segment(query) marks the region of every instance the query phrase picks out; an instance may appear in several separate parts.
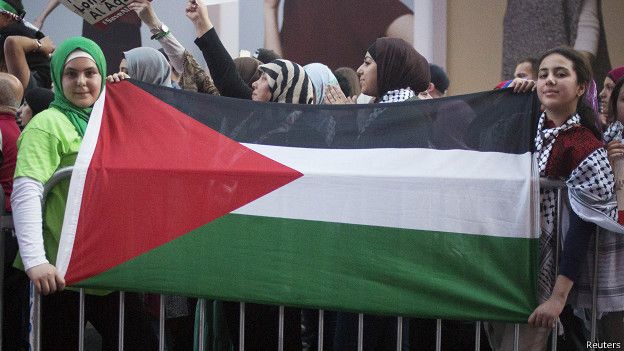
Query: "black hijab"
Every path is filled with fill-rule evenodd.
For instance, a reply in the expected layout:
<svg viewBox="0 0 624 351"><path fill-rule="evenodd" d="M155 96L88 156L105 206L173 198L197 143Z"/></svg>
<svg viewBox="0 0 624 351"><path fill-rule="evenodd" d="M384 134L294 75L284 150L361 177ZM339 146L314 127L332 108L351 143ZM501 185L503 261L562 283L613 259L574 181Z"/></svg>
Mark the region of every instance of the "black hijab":
<svg viewBox="0 0 624 351"><path fill-rule="evenodd" d="M378 93L381 97L389 91L407 88L409 87L416 94L427 90L430 82L430 71L428 61L408 43L402 39L396 38L383 37L378 39L369 47L368 52L375 61L377 65L377 77Z"/></svg>

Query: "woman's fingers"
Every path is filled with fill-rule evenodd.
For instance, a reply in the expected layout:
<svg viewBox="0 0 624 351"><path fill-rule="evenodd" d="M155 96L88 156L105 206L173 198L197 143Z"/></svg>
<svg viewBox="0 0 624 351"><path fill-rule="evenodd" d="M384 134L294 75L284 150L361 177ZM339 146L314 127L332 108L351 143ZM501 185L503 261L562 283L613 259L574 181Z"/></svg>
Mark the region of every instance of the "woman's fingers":
<svg viewBox="0 0 624 351"><path fill-rule="evenodd" d="M527 92L531 91L535 89L535 83L533 80L529 80L521 78L514 78L512 82L509 85L510 88L513 88L513 92L516 93L520 93Z"/></svg>
<svg viewBox="0 0 624 351"><path fill-rule="evenodd" d="M106 77L107 82L112 83L119 82L125 79L131 78L129 75L124 72L119 72L108 76Z"/></svg>
<svg viewBox="0 0 624 351"><path fill-rule="evenodd" d="M55 276L57 291L62 291L63 289L64 291L65 285L66 287L64 278L59 275L58 272L55 275Z"/></svg>

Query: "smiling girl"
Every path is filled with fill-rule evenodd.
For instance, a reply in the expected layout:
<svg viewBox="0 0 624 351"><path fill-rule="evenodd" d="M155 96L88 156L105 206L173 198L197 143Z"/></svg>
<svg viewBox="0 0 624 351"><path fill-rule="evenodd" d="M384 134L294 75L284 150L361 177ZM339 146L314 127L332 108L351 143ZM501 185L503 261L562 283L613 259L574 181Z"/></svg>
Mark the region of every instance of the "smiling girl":
<svg viewBox="0 0 624 351"><path fill-rule="evenodd" d="M101 48L91 40L81 37L74 37L63 42L54 53L51 63L51 72L55 90L54 99L49 108L41 112L26 127L18 140L18 152L12 201L14 223L21 257L18 264L23 267L38 292L44 295L42 299L42 342L44 350L72 350L78 348L78 336L75 329L78 324L78 291L64 290L65 281L52 262L56 261L69 185L69 181L65 180L53 187L47 196L43 213L41 204L44 186L58 169L74 164L95 102L103 91L105 83L102 72L106 72L106 63ZM108 350L117 348L117 317L119 294L108 291L91 291L86 300L86 319L94 325L102 336L103 349ZM155 348L156 342L137 295L129 293L126 297L126 329L125 347L134 350L151 350Z"/></svg>
<svg viewBox="0 0 624 351"><path fill-rule="evenodd" d="M584 103L584 97L592 78L590 68L582 56L571 48L559 47L546 52L540 60L537 84L537 93L544 112L540 115L535 143L540 176L564 179L568 189L594 194L597 200L612 200L614 182L611 168L598 131L594 123L594 112ZM556 323L568 299L571 289L579 278L588 250L589 241L595 231L594 224L583 221L574 211L570 211L569 229L566 234L558 274L555 268L555 239L557 216L555 190L540 189L541 203L540 266L538 276L538 297L539 305L528 318L528 325L520 326L520 350L545 350L550 330ZM512 350L513 330L510 324L493 323L488 332L493 350ZM607 212L614 219L616 212L614 208Z"/></svg>

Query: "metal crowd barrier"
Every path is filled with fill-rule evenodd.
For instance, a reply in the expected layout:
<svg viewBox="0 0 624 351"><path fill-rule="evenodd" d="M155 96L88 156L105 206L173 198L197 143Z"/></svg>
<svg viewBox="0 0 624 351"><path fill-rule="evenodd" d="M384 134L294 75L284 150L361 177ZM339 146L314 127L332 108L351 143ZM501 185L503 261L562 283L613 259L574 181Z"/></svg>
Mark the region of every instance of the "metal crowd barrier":
<svg viewBox="0 0 624 351"><path fill-rule="evenodd" d="M595 250L592 315L591 332L591 343L596 341L597 272L598 254L598 229L595 238ZM565 185L564 181L541 178L540 183L540 189L555 189L557 198L557 205L558 213L561 214L564 189ZM199 320L198 349L202 351L206 348L206 334L204 328L206 321L206 299L198 299ZM33 351L40 351L40 297L35 293L35 320L33 324L34 336ZM165 319L164 296L160 294L159 333L159 351L165 351ZM60 170L51 178L45 188L43 202L45 203L46 196L51 189L61 181L71 176L72 167L68 167ZM119 302L119 339L118 344L119 350L124 350L124 316L125 294L120 291ZM84 351L84 329L85 325L84 310L85 295L84 289L80 289L79 350ZM243 351L245 347L245 302L240 302L239 343L239 350ZM279 319L278 350L284 351L284 306L279 306ZM318 333L318 350L323 351L324 310L319 310ZM358 351L363 351L364 321L364 314L360 313L358 317ZM559 252L561 248L561 216L558 215L558 219L556 235L556 255L555 259L557 274L558 268ZM403 317L398 316L397 321L397 351L402 351L403 331ZM436 351L442 351L442 319L436 319ZM482 321L475 321L475 339L474 350L479 351L481 346L481 335ZM519 351L519 324L515 323L514 328L513 351ZM555 325L551 334L551 350L557 351L557 326ZM35 290L31 282L31 290Z"/></svg>

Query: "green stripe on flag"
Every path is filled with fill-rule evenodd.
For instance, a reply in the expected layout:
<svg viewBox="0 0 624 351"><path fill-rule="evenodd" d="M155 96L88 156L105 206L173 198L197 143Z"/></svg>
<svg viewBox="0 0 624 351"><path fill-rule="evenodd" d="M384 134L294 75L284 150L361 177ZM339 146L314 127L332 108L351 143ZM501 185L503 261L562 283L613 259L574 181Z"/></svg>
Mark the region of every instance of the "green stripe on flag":
<svg viewBox="0 0 624 351"><path fill-rule="evenodd" d="M323 308L329 310L347 310L381 314L477 320L505 320L517 322L525 321L536 305L536 270L539 244L537 240L402 229L231 214L220 218L179 238L99 275L80 282L78 286L136 291L146 291L229 300Z"/></svg>

